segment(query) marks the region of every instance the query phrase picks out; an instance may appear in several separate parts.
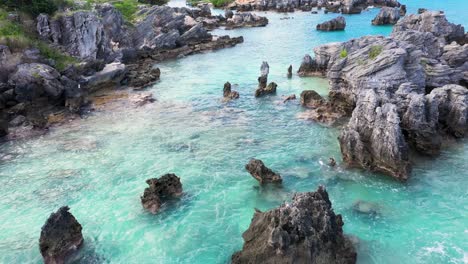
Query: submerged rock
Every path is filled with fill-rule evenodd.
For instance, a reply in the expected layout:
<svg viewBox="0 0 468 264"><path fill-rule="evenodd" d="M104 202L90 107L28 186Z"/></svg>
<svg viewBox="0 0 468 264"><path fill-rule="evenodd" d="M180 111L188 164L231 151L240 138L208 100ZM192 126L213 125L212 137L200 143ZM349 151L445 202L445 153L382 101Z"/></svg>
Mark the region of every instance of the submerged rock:
<svg viewBox="0 0 468 264"><path fill-rule="evenodd" d="M144 191L141 201L144 208L153 214L157 213L164 202L169 199L181 196L183 190L181 182L179 177L174 174L165 174L159 178L155 178L149 179L145 182L149 185Z"/></svg>
<svg viewBox="0 0 468 264"><path fill-rule="evenodd" d="M346 26L346 22L344 17L343 16L339 16L339 17L333 19L322 23L317 25L317 30L324 31L331 31L344 30Z"/></svg>
<svg viewBox="0 0 468 264"><path fill-rule="evenodd" d="M236 91L232 91L231 88L231 84L228 82L227 81L224 85L223 92L223 96L225 100L238 99L239 97L239 93Z"/></svg>
<svg viewBox="0 0 468 264"><path fill-rule="evenodd" d="M372 24L375 25L385 25L396 24L400 18L400 9L396 8L386 7L382 7L378 15L372 20Z"/></svg>
<svg viewBox="0 0 468 264"><path fill-rule="evenodd" d="M248 172L258 181L262 184L271 183L282 183L282 179L280 175L274 172L270 169L264 165L264 164L261 160L257 159L251 159L247 165L245 167Z"/></svg>
<svg viewBox="0 0 468 264"><path fill-rule="evenodd" d="M51 214L42 228L39 243L41 254L46 264L57 264L64 263L68 257L79 249L83 242L82 227L72 214L69 211L69 207L65 206L59 209L56 213Z"/></svg>
<svg viewBox="0 0 468 264"><path fill-rule="evenodd" d="M244 244L242 250L232 255L232 264L251 263L351 263L356 263L357 254L350 240L343 235L342 225L344 225L341 215L336 215L333 211L332 206L325 188L321 186L316 192L299 193L295 194L291 203L286 203L277 208L264 212L256 211L249 227L243 234Z"/></svg>
<svg viewBox="0 0 468 264"><path fill-rule="evenodd" d="M380 214L380 207L379 205L375 203L358 200L353 204L352 208L355 212L372 216L376 216Z"/></svg>

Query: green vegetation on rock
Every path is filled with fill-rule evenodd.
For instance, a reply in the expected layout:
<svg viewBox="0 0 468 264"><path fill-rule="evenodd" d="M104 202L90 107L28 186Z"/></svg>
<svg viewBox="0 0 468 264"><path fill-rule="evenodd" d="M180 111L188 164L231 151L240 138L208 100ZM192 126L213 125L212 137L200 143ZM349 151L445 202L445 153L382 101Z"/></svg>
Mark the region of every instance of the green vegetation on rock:
<svg viewBox="0 0 468 264"><path fill-rule="evenodd" d="M372 46L369 53L369 57L370 59L374 59L382 52L383 48L383 46L381 45L375 45L377 46Z"/></svg>
<svg viewBox="0 0 468 264"><path fill-rule="evenodd" d="M347 50L344 48L343 48L340 53L340 57L342 58L346 58L348 55Z"/></svg>

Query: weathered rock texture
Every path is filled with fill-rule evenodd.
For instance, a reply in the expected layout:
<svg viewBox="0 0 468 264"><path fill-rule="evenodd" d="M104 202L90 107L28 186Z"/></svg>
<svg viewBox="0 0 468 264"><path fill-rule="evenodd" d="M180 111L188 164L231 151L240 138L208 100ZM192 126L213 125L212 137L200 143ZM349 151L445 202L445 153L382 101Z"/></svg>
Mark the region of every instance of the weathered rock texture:
<svg viewBox="0 0 468 264"><path fill-rule="evenodd" d="M379 14L372 20L372 24L375 25L383 25L396 24L400 18L400 9L398 8L382 7L380 10Z"/></svg>
<svg viewBox="0 0 468 264"><path fill-rule="evenodd" d="M59 209L56 213L51 214L42 228L39 243L40 251L46 264L60 264L65 262L68 257L79 249L83 242L82 227L72 214L69 211L69 207L65 206Z"/></svg>
<svg viewBox="0 0 468 264"><path fill-rule="evenodd" d="M261 96L276 94L277 83L273 82L272 82L267 85L268 81L269 67L268 63L264 61L261 66L260 70L261 74L258 78L259 85L255 92L255 97L263 97Z"/></svg>
<svg viewBox="0 0 468 264"><path fill-rule="evenodd" d="M264 165L264 164L261 160L257 159L251 159L247 165L245 167L248 172L258 181L262 184L271 183L281 183L282 179L280 175L274 172L270 169Z"/></svg>
<svg viewBox="0 0 468 264"><path fill-rule="evenodd" d="M231 29L243 27L262 27L267 25L269 20L265 17L259 16L255 14L247 12L248 13L242 13L238 12L226 20L226 29Z"/></svg>
<svg viewBox="0 0 468 264"><path fill-rule="evenodd" d="M309 11L313 8L324 8L330 12L341 12L345 14L356 14L367 8L369 6L381 6L398 7L401 5L395 0L237 0L228 6L229 9L235 9L239 11L243 11L260 10L258 11L274 10L278 12L293 12L296 10Z"/></svg>
<svg viewBox="0 0 468 264"><path fill-rule="evenodd" d="M144 208L153 214L156 214L160 209L163 203L169 199L174 198L181 196L182 192L182 185L179 178L174 174L165 174L159 178L155 178L149 179L145 182L149 185L144 191L141 201Z"/></svg>
<svg viewBox="0 0 468 264"><path fill-rule="evenodd" d="M238 99L239 97L239 93L236 91L232 91L231 88L231 84L228 82L227 81L224 85L223 92L223 98L226 100Z"/></svg>
<svg viewBox="0 0 468 264"><path fill-rule="evenodd" d="M291 203L286 203L277 208L264 212L256 211L249 227L243 234L244 244L242 250L232 255L232 264L253 263L318 263L356 263L357 254L349 239L344 236L342 228L344 224L341 216L334 213L327 192L322 186L315 192L299 193L295 194Z"/></svg>
<svg viewBox="0 0 468 264"><path fill-rule="evenodd" d="M322 23L316 26L317 30L324 31L331 31L344 30L346 26L346 22L344 17L343 16L339 16L339 17L333 19Z"/></svg>
<svg viewBox="0 0 468 264"><path fill-rule="evenodd" d="M422 154L433 155L439 153L443 137L463 137L467 130L467 120L466 116L468 95L466 87L468 74L468 45L464 44L465 32L463 27L448 22L442 12L426 12L419 15L409 15L401 18L395 26L390 37L368 36L342 43L333 43L314 48L315 58L306 55L299 71L300 75L327 75L331 85L329 96L331 105L352 114L350 122L343 131L339 139L344 160L347 164L383 172L401 180L407 179L411 170L409 154L410 146Z"/></svg>

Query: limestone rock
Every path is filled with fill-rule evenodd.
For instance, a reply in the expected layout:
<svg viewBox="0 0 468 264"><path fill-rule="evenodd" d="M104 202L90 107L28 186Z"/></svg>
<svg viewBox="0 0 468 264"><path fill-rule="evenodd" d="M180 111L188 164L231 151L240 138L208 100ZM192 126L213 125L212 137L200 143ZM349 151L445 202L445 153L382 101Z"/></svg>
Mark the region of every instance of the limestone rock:
<svg viewBox="0 0 468 264"><path fill-rule="evenodd" d="M329 31L344 30L346 26L346 22L344 17L343 16L339 16L339 17L333 19L322 23L317 25L317 30L324 31Z"/></svg>
<svg viewBox="0 0 468 264"><path fill-rule="evenodd" d="M280 175L274 172L270 169L264 165L263 161L262 161L258 159L251 159L247 165L245 167L248 172L258 181L262 184L271 183L278 183L278 184L282 183L282 179Z"/></svg>
<svg viewBox="0 0 468 264"><path fill-rule="evenodd" d="M178 176L174 174L165 174L159 178L155 178L149 179L145 182L149 185L144 191L141 201L144 208L153 214L157 213L164 202L172 198L180 197L182 193L182 185Z"/></svg>
<svg viewBox="0 0 468 264"><path fill-rule="evenodd" d="M232 264L253 263L347 263L356 263L357 254L350 240L344 236L342 228L344 224L341 215L336 215L333 211L332 206L325 188L321 186L316 192L298 193L294 195L291 203L285 203L279 207L265 212L256 211L249 227L243 234L244 244L242 250L232 255Z"/></svg>
<svg viewBox="0 0 468 264"><path fill-rule="evenodd" d="M396 24L397 22L400 18L400 11L398 8L382 7L380 10L379 14L372 20L372 24L375 25L383 25Z"/></svg>

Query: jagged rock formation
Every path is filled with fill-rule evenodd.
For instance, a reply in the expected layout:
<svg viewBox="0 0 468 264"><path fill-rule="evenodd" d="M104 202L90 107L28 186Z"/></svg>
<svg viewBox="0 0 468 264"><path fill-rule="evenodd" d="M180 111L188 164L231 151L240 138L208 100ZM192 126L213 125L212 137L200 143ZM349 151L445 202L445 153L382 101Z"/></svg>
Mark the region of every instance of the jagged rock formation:
<svg viewBox="0 0 468 264"><path fill-rule="evenodd" d="M236 91L232 91L231 88L231 84L228 82L227 81L224 85L223 92L223 96L225 100L239 99L239 93Z"/></svg>
<svg viewBox="0 0 468 264"><path fill-rule="evenodd" d="M331 31L344 30L346 26L346 22L344 17L343 16L339 16L339 17L333 19L322 23L317 25L316 28L317 30L324 31Z"/></svg>
<svg viewBox="0 0 468 264"><path fill-rule="evenodd" d="M317 61L307 54L308 55L305 55L298 70L298 75L303 77L306 76L321 76L325 74L326 68L318 64Z"/></svg>
<svg viewBox="0 0 468 264"><path fill-rule="evenodd" d="M179 177L174 174L165 174L159 178L155 178L149 179L145 182L149 185L144 191L141 201L144 208L153 214L156 214L160 209L162 205L165 201L169 199L174 198L181 196L182 192L182 185Z"/></svg>
<svg viewBox="0 0 468 264"><path fill-rule="evenodd" d="M337 107L334 107L332 103L326 100L316 92L313 90L306 90L301 93L301 97L300 101L301 105L305 107L310 109L303 113L299 115L302 119L305 119L315 121L329 125L333 124L339 119L345 115L345 111Z"/></svg>
<svg viewBox="0 0 468 264"><path fill-rule="evenodd" d="M287 76L288 78L292 78L292 66L291 64L288 68Z"/></svg>
<svg viewBox="0 0 468 264"><path fill-rule="evenodd" d="M267 62L264 61L261 66L260 71L261 69L261 74L258 78L259 85L255 92L255 97L261 97L266 95L275 94L276 94L277 83L272 82L267 85L268 79L269 70L269 66Z"/></svg>
<svg viewBox="0 0 468 264"><path fill-rule="evenodd" d="M79 249L83 242L82 227L72 214L69 211L69 207L65 206L59 209L56 213L51 214L42 228L39 243L40 251L46 264L57 264L64 263L68 257Z"/></svg>
<svg viewBox="0 0 468 264"><path fill-rule="evenodd" d="M399 7L400 3L395 0L307 0L303 1L297 0L237 0L228 6L229 9L235 9L239 11L248 11L257 10L259 11L274 10L278 12L294 12L295 10L310 11L313 7L321 8L325 8L327 12L341 12L344 14L356 14L367 8L369 6L380 6Z"/></svg>
<svg viewBox="0 0 468 264"><path fill-rule="evenodd" d="M466 91L468 71L468 47L465 43L465 32L463 27L448 22L442 12L426 12L419 15L408 15L398 21L390 37L368 36L342 43L333 43L314 48L315 58L306 57L300 70L302 75L324 74L329 78L331 86L329 96L331 105L353 115L340 137L340 144L344 160L347 164L383 172L401 180L407 179L411 170L409 154L410 146L421 153L431 155L439 153L442 137L463 137L467 130L466 107L468 97Z"/></svg>
<svg viewBox="0 0 468 264"><path fill-rule="evenodd" d="M274 172L270 169L264 165L263 161L262 161L258 159L251 159L247 165L245 167L248 172L258 181L262 184L271 183L278 183L278 184L282 183L282 179L280 175Z"/></svg>
<svg viewBox="0 0 468 264"><path fill-rule="evenodd" d="M357 254L350 240L344 236L342 228L344 224L341 216L334 213L327 193L324 187L320 186L316 192L299 193L295 194L290 204L286 203L277 208L264 212L256 211L249 227L243 234L244 244L242 250L232 255L232 264L255 263L338 263L356 263Z"/></svg>
<svg viewBox="0 0 468 264"><path fill-rule="evenodd" d="M313 90L303 90L305 91L301 92L300 98L300 102L302 106L314 108L318 107L324 103L324 101L323 97Z"/></svg>
<svg viewBox="0 0 468 264"><path fill-rule="evenodd" d="M397 8L383 7L380 10L379 14L372 20L372 24L375 25L383 25L396 24L400 18L400 9Z"/></svg>
<svg viewBox="0 0 468 264"><path fill-rule="evenodd" d="M265 17L259 16L255 14L247 12L248 13L242 13L238 12L235 14L230 18L227 18L226 23L225 22L226 29L233 29L243 27L262 27L267 25L269 20Z"/></svg>

